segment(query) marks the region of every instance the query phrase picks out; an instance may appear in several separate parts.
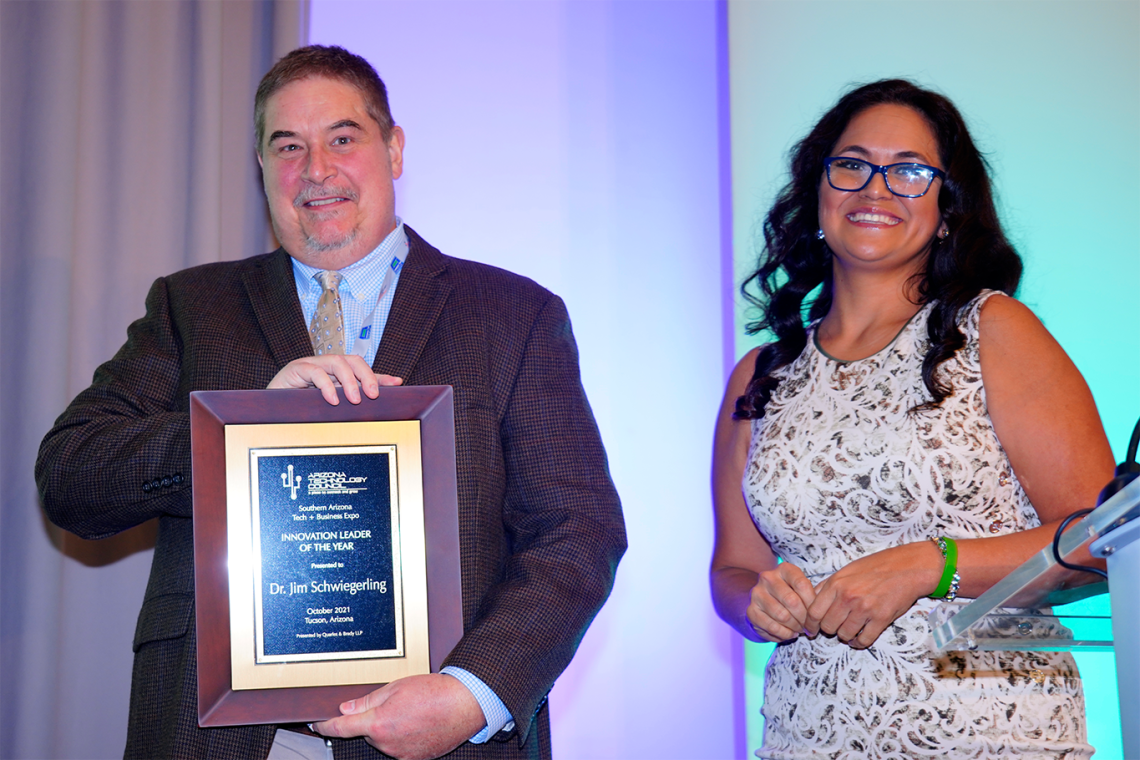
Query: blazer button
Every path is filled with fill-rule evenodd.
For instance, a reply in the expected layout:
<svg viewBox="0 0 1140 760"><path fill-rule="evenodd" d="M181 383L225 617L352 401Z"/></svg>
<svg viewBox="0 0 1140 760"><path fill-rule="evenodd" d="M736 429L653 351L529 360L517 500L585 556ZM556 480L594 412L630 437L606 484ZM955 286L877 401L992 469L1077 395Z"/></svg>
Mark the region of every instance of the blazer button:
<svg viewBox="0 0 1140 760"><path fill-rule="evenodd" d="M164 476L161 481L161 487L165 488L169 488L172 484L172 478L169 476Z"/></svg>
<svg viewBox="0 0 1140 760"><path fill-rule="evenodd" d="M173 476L172 481L174 485L181 485L184 479L182 473L175 473Z"/></svg>
<svg viewBox="0 0 1140 760"><path fill-rule="evenodd" d="M144 482L142 486L142 491L143 489L144 493L149 493L152 489L151 483L149 482Z"/></svg>
<svg viewBox="0 0 1140 760"><path fill-rule="evenodd" d="M161 480L157 479L152 480L150 484L152 490L157 489L161 487Z"/></svg>

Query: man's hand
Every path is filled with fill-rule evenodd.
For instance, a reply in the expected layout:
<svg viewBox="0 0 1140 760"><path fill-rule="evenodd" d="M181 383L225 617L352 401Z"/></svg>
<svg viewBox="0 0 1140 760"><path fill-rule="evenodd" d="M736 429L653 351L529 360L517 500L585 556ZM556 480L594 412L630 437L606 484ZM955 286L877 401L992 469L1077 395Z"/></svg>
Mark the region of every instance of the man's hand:
<svg viewBox="0 0 1140 760"><path fill-rule="evenodd" d="M306 357L292 361L279 371L267 387L271 389L280 388L300 389L314 387L319 388L324 399L332 405L340 404L336 389L338 385L344 388L346 398L353 404L361 403L361 390L368 398L375 399L379 394L379 386L397 386L402 384L402 378L375 374L359 355L323 355Z"/></svg>
<svg viewBox="0 0 1140 760"><path fill-rule="evenodd" d="M370 745L400 760L429 760L446 754L482 730L486 724L482 710L468 688L451 675L430 674L406 677L393 682L361 698L340 704L342 716L313 724L313 730L325 736L343 738L363 736Z"/></svg>

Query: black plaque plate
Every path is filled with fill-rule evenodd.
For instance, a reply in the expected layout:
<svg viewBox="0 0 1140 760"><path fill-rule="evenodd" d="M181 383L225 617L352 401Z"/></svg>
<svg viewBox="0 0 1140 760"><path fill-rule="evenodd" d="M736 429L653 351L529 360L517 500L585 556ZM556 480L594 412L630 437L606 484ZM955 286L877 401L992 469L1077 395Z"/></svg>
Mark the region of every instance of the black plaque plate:
<svg viewBox="0 0 1140 760"><path fill-rule="evenodd" d="M404 656L400 604L398 500L395 446L336 449L256 449L250 451L254 499L253 510L257 589L255 639L258 649L256 662L292 662L344 658Z"/></svg>

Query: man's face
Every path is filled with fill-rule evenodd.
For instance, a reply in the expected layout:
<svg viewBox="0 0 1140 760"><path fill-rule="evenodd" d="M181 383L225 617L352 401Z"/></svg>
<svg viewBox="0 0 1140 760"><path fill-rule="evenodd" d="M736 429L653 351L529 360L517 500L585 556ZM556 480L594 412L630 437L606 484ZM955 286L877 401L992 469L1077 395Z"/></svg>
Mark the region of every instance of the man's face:
<svg viewBox="0 0 1140 760"><path fill-rule="evenodd" d="M258 150L275 235L288 253L303 263L323 269L342 269L371 252L395 227L393 180L402 174L403 131L396 126L385 141L378 125L367 113L363 96L354 86L333 78L311 77L287 84L266 100L264 142Z"/></svg>

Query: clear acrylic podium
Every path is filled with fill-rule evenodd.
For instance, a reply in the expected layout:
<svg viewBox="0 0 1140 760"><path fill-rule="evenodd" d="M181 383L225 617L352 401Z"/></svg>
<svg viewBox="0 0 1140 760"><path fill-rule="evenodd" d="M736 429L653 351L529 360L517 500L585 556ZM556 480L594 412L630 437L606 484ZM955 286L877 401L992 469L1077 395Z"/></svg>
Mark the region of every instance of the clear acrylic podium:
<svg viewBox="0 0 1140 760"><path fill-rule="evenodd" d="M1140 479L1136 479L1064 533L1059 544L1060 555L1068 562L1081 546L1088 546L1094 556L1107 558L1109 579L1107 586L1104 582L1067 589L1059 587L1066 572L1054 559L1052 547L1046 547L975 600L965 604L944 603L931 612L930 620L935 646L941 651L970 650L1061 651L1114 649L1117 669L1124 758L1140 758ZM1052 615L1050 608L1106 591L1110 591L1111 617Z"/></svg>

